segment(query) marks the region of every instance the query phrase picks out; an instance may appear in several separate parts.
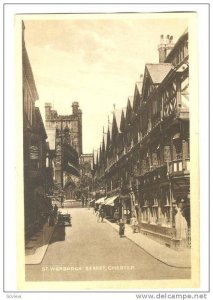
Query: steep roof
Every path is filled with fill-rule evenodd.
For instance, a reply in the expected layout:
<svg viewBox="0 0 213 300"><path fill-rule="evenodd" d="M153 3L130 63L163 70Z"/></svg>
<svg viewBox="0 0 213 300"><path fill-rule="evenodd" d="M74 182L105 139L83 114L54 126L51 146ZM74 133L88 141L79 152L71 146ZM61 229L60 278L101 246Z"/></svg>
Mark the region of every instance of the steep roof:
<svg viewBox="0 0 213 300"><path fill-rule="evenodd" d="M136 82L136 85L139 93L141 96L142 91L142 87L143 83L141 80L140 82Z"/></svg>
<svg viewBox="0 0 213 300"><path fill-rule="evenodd" d="M187 37L188 33L188 26L184 31L183 33L179 38L172 49L171 50L165 60L165 62L169 62L170 61L172 57L179 45L182 41L183 40Z"/></svg>
<svg viewBox="0 0 213 300"><path fill-rule="evenodd" d="M35 115L36 123L35 121L37 128L38 131L39 129L39 134L43 136L44 139L47 139L47 135L44 125L42 117L40 111L39 107L35 107Z"/></svg>
<svg viewBox="0 0 213 300"><path fill-rule="evenodd" d="M98 150L96 148L93 153L94 153L94 163L97 164L97 160Z"/></svg>
<svg viewBox="0 0 213 300"><path fill-rule="evenodd" d="M122 112L122 110L115 109L115 111L114 112L117 125L118 130L120 133L120 127Z"/></svg>
<svg viewBox="0 0 213 300"><path fill-rule="evenodd" d="M109 134L110 132L110 138L112 135L112 123L113 122L109 123L108 128Z"/></svg>
<svg viewBox="0 0 213 300"><path fill-rule="evenodd" d="M124 107L122 108L123 112L125 118L126 116L127 107Z"/></svg>
<svg viewBox="0 0 213 300"><path fill-rule="evenodd" d="M121 118L120 127L120 131L123 132L125 128L126 113L126 107L125 107L123 108L122 109Z"/></svg>
<svg viewBox="0 0 213 300"><path fill-rule="evenodd" d="M31 91L33 95L34 101L39 99L39 97L36 86L33 73L28 54L25 46L25 42L23 42L22 59L23 73L25 74L26 78L28 81L30 88Z"/></svg>
<svg viewBox="0 0 213 300"><path fill-rule="evenodd" d="M158 64L146 64L146 67L149 73L153 83L156 84L160 84L170 71L173 67L172 64L168 63L160 63Z"/></svg>
<svg viewBox="0 0 213 300"><path fill-rule="evenodd" d="M133 106L134 96L130 96L129 95L128 100L130 103L132 109Z"/></svg>
<svg viewBox="0 0 213 300"><path fill-rule="evenodd" d="M107 142L107 134L105 132L103 135L103 140L106 148Z"/></svg>

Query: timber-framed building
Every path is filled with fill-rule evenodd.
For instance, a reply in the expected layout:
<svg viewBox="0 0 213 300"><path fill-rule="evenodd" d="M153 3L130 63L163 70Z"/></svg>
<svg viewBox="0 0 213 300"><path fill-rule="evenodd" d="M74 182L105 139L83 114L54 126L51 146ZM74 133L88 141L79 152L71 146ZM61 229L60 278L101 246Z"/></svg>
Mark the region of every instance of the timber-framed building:
<svg viewBox="0 0 213 300"><path fill-rule="evenodd" d="M119 213L119 217L124 219L127 224L133 215L137 216L140 227L140 232L170 247L177 248L191 247L190 231L191 225L190 218L190 139L189 96L188 90L189 84L188 39L188 31L187 29L174 45L173 37L168 35L166 39L162 36L158 47L159 55L159 63L146 63L143 78L136 83L133 97L128 98L126 109L120 110L114 109L112 124L108 126L107 138L103 137L103 141L95 161L94 186L97 192L100 186L105 186L106 212L112 216L116 209Z"/></svg>

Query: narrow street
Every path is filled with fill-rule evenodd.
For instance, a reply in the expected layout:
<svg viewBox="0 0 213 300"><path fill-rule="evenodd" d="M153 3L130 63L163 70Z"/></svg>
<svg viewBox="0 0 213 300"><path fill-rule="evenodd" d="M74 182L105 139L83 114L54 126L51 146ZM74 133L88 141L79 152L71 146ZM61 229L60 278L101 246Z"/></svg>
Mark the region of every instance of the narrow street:
<svg viewBox="0 0 213 300"><path fill-rule="evenodd" d="M139 247L126 238L120 238L117 232L108 224L104 222L97 222L97 219L92 210L85 208L66 208L62 210L72 215L72 227L56 227L55 231L52 237L47 251L41 264L37 265L26 265L26 280L31 281L90 280L126 280L167 279L183 279L190 278L190 270L170 267L160 262L148 254Z"/></svg>

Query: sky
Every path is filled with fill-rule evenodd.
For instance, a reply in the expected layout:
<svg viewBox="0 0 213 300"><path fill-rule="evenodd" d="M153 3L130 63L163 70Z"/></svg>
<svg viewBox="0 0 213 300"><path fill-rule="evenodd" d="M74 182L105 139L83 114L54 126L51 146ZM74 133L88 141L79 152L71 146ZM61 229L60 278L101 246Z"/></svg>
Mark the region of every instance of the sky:
<svg viewBox="0 0 213 300"><path fill-rule="evenodd" d="M72 101L78 101L83 113L83 153L92 153L94 149L99 148L103 135L103 125L106 133L108 122L108 115L111 119L114 103L117 110L126 106L128 97L134 95L135 82L140 81L140 75L144 73L145 63L158 63L158 54L157 47L160 41L160 35L172 34L175 43L188 26L186 15L182 14L176 15L169 14L150 16L142 14L115 15L108 14L98 15L78 15L66 17L61 16L55 20L48 19L44 16L38 20L25 20L25 42L39 96L36 105L40 107L44 122L44 103L50 101L59 114L72 114Z"/></svg>

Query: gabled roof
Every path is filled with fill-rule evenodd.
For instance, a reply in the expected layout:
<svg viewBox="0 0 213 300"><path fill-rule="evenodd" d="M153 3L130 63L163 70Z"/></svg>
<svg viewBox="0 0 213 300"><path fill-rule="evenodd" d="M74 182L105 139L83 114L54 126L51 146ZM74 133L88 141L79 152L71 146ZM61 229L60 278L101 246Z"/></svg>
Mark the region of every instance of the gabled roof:
<svg viewBox="0 0 213 300"><path fill-rule="evenodd" d="M128 99L129 104L130 103L132 109L133 107L134 96L129 96Z"/></svg>
<svg viewBox="0 0 213 300"><path fill-rule="evenodd" d="M31 66L27 51L25 45L25 43L23 43L22 58L23 73L25 74L27 80L30 87L31 92L33 96L33 99L34 101L39 99L39 97L36 86L35 82L34 77Z"/></svg>
<svg viewBox="0 0 213 300"><path fill-rule="evenodd" d="M123 107L122 109L124 117L125 119L126 117L126 115L127 107Z"/></svg>
<svg viewBox="0 0 213 300"><path fill-rule="evenodd" d="M171 61L171 59L173 56L173 55L179 46L180 43L186 38L187 38L188 34L188 26L184 31L183 33L177 41L174 46L169 53L165 60L165 62Z"/></svg>
<svg viewBox="0 0 213 300"><path fill-rule="evenodd" d="M98 149L94 150L94 163L97 164L97 160L98 150L96 150Z"/></svg>
<svg viewBox="0 0 213 300"><path fill-rule="evenodd" d="M125 127L126 113L126 107L122 109L121 119L120 128L121 131L124 131Z"/></svg>
<svg viewBox="0 0 213 300"><path fill-rule="evenodd" d="M122 110L115 109L114 113L115 115L116 122L119 133L120 131L120 126L121 122Z"/></svg>
<svg viewBox="0 0 213 300"><path fill-rule="evenodd" d="M44 125L42 117L40 111L39 107L35 107L35 112L36 124L38 125L38 129L36 130L39 130L40 135L42 135L44 139L47 139L47 135Z"/></svg>
<svg viewBox="0 0 213 300"><path fill-rule="evenodd" d="M173 68L172 64L168 63L160 63L158 64L146 64L146 67L152 80L153 84L160 84L167 75L171 70Z"/></svg>
<svg viewBox="0 0 213 300"><path fill-rule="evenodd" d="M142 94L142 87L143 83L141 80L140 82L136 82L136 86L140 95Z"/></svg>
<svg viewBox="0 0 213 300"><path fill-rule="evenodd" d="M105 132L103 135L103 139L105 146L106 149L107 141L107 134Z"/></svg>
<svg viewBox="0 0 213 300"><path fill-rule="evenodd" d="M108 126L108 130L110 135L110 139L112 135L112 122L110 122Z"/></svg>
<svg viewBox="0 0 213 300"><path fill-rule="evenodd" d="M134 99L133 104L133 109L135 112L138 108L140 102L140 98L142 94L142 91L143 81L139 81L141 82L136 82L135 85Z"/></svg>

